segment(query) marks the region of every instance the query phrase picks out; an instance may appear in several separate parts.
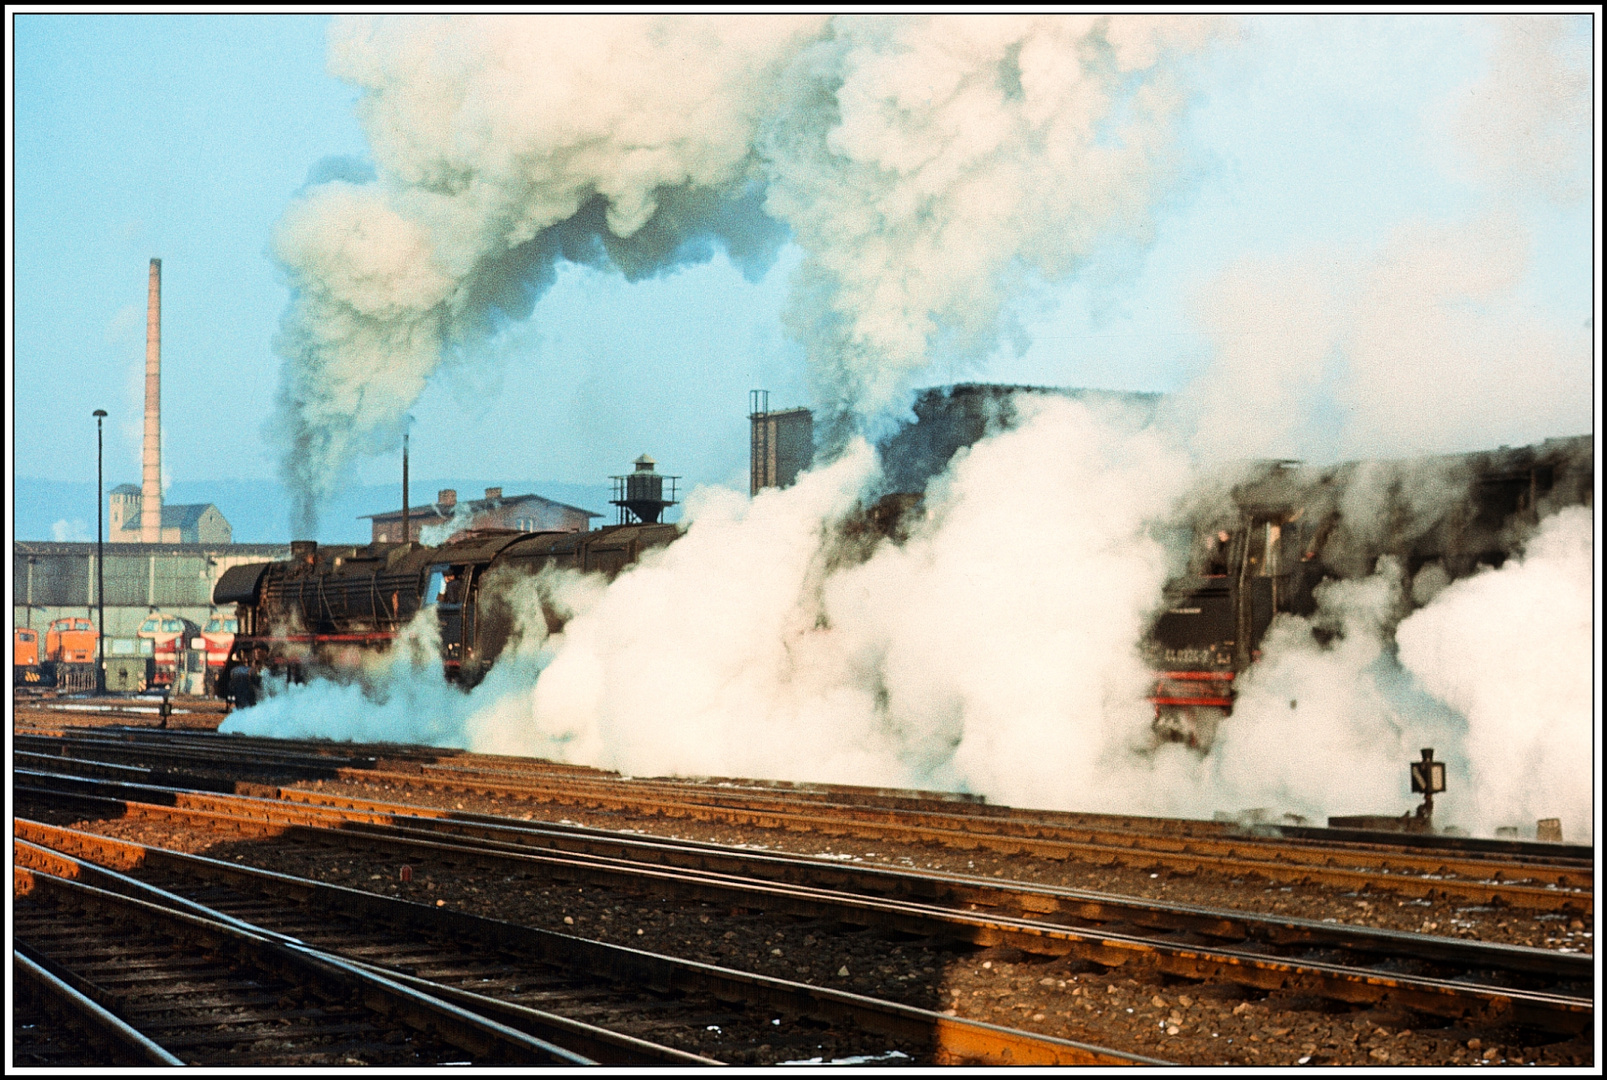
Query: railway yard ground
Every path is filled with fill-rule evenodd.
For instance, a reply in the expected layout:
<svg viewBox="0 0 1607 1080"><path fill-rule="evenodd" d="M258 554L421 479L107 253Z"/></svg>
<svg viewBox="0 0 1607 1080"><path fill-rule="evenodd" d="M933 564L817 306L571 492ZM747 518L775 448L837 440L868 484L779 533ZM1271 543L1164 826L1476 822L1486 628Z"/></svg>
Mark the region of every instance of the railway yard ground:
<svg viewBox="0 0 1607 1080"><path fill-rule="evenodd" d="M934 793L739 780L624 777L588 768L425 747L220 736L215 706L179 703L163 727L151 708L15 699L13 719L14 1067L170 1063L255 1065L492 1063L750 1065L789 1063L1328 1066L1598 1066L1593 847L1408 836L1012 809Z"/></svg>

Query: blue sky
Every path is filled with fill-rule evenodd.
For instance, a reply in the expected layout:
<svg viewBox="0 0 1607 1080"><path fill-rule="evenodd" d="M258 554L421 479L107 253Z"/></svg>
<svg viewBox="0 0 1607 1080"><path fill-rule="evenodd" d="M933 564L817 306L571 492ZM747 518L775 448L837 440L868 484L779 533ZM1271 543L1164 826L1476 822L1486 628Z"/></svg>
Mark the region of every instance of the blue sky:
<svg viewBox="0 0 1607 1080"><path fill-rule="evenodd" d="M281 366L272 345L288 290L267 253L271 230L320 160L369 156L352 89L325 73L325 16L23 15L12 17L15 82L12 135L14 475L67 481L94 479L94 408L107 408L106 484L138 480L147 260L163 259L164 467L173 481L273 478L279 453L263 438ZM1202 369L1213 347L1191 314L1214 278L1237 261L1337 247L1366 254L1411 220L1455 226L1488 210L1489 192L1459 168L1456 144L1434 119L1484 72L1496 34L1488 22L1459 16L1278 16L1245 20L1237 40L1202 59L1182 134L1182 171L1145 246L1110 249L1068 282L1028 290L1016 306L1026 348L1001 347L982 368L932 370L925 384L972 379L1173 391ZM645 450L690 482L745 482L747 389L766 386L779 406L807 400L802 350L786 336L780 316L798 251L786 248L767 276L750 283L722 258L635 285L596 269L566 267L528 321L506 329L474 361L444 370L415 407L413 474L425 488L437 477L532 478L595 484ZM1588 202L1546 206L1515 200L1533 236L1525 284L1535 304L1564 320L1591 316L1593 260ZM387 482L395 462L364 460L351 482Z"/></svg>

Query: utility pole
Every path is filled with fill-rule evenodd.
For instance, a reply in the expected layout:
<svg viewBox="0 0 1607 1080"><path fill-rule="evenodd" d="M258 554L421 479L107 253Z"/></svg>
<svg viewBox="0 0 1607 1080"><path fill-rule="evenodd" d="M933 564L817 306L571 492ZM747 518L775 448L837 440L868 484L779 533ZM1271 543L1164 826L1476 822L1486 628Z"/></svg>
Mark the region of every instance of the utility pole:
<svg viewBox="0 0 1607 1080"><path fill-rule="evenodd" d="M103 459L103 420L108 415L105 410L97 409L93 414L97 422L97 579L98 627L95 688L97 696L105 693L105 655L103 518L104 508Z"/></svg>
<svg viewBox="0 0 1607 1080"><path fill-rule="evenodd" d="M409 432L404 428L403 456L402 465L402 502L401 539L404 543L410 541L409 522L409 448L408 444Z"/></svg>

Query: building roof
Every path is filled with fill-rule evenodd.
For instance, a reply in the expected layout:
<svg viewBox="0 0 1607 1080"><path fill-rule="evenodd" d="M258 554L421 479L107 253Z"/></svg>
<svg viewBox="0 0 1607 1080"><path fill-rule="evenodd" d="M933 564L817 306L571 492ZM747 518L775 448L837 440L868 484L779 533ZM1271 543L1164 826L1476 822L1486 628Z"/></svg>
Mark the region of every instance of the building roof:
<svg viewBox="0 0 1607 1080"><path fill-rule="evenodd" d="M162 528L191 528L197 526L201 517L210 509L215 510L215 504L168 504L164 503L162 507ZM124 532L139 528L142 514L137 512L124 523Z"/></svg>
<svg viewBox="0 0 1607 1080"><path fill-rule="evenodd" d="M110 494L115 495L123 495L127 494L142 495L142 489L138 486L129 483L125 483L116 487L111 490Z"/></svg>
<svg viewBox="0 0 1607 1080"><path fill-rule="evenodd" d="M424 519L432 516L444 520L450 519L461 508L475 514L510 506L538 504L570 511L591 518L603 515L549 499L535 494L507 496L495 499L461 500L450 506L438 503L425 504L419 507L409 508L408 513L410 519ZM403 512L398 510L372 515L360 515L359 520L366 519L388 522L394 520L399 522Z"/></svg>
<svg viewBox="0 0 1607 1080"><path fill-rule="evenodd" d="M120 542L108 545L107 557L154 554L198 554L222 556L260 556L276 559L288 558L290 551L288 543L244 543L168 542L156 543ZM18 541L12 543L14 555L94 555L97 548L96 541Z"/></svg>

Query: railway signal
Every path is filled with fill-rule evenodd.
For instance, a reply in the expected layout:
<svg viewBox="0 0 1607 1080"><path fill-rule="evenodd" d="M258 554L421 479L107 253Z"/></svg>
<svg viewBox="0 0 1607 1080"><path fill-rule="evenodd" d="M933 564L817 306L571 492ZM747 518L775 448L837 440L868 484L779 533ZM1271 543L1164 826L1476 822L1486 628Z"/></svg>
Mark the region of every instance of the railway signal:
<svg viewBox="0 0 1607 1080"><path fill-rule="evenodd" d="M1411 762L1409 766L1412 793L1422 793L1424 797L1422 806L1417 809L1416 816L1426 822L1432 817L1433 795L1446 790L1445 763L1433 760L1433 748L1422 748L1420 760Z"/></svg>

